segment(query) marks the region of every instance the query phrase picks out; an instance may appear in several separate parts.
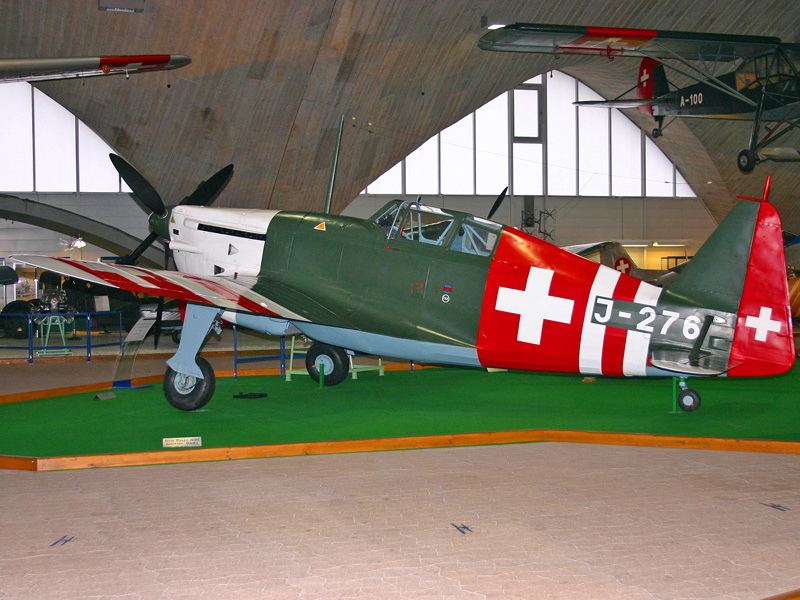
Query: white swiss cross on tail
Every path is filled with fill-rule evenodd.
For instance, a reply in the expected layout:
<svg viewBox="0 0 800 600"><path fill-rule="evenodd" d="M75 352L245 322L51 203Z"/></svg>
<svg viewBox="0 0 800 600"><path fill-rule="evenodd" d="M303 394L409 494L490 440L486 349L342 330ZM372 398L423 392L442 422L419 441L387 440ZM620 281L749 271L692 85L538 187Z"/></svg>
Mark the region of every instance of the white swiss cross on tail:
<svg viewBox="0 0 800 600"><path fill-rule="evenodd" d="M543 324L545 320L567 323L571 323L574 301L569 299L552 296L549 293L554 271L535 267L530 267L525 290L520 290L503 287L499 287L496 304L496 310L520 315L519 325L517 337L519 341L538 345L541 341Z"/></svg>
<svg viewBox="0 0 800 600"><path fill-rule="evenodd" d="M769 332L779 333L781 329L781 322L777 320L772 320L772 308L761 306L758 317L751 315L747 316L745 322L745 326L756 330L754 340L763 342L767 340L767 336Z"/></svg>

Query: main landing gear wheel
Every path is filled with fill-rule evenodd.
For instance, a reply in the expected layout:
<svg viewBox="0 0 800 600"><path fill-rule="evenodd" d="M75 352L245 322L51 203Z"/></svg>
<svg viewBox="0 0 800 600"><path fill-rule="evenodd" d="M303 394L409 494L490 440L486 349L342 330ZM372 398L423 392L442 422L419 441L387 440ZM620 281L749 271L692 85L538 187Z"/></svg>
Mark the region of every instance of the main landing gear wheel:
<svg viewBox="0 0 800 600"><path fill-rule="evenodd" d="M320 377L320 369L324 370L324 386L334 386L344 381L348 374L349 370L349 363L346 351L342 348L320 343L314 343L308 351L306 355L306 367L309 374L314 381L319 383Z"/></svg>
<svg viewBox="0 0 800 600"><path fill-rule="evenodd" d="M757 160L757 156L755 152L749 149L742 149L738 155L737 160L737 165L740 171L744 173L748 173L753 171L756 165Z"/></svg>
<svg viewBox="0 0 800 600"><path fill-rule="evenodd" d="M687 388L680 391L677 398L678 405L683 411L690 412L695 411L700 406L701 400L699 393L691 389Z"/></svg>
<svg viewBox="0 0 800 600"><path fill-rule="evenodd" d="M173 407L185 411L194 411L206 405L213 395L215 387L215 376L212 367L204 358L197 356L196 363L203 375L203 379L177 372L168 366L163 383L164 393L168 401Z"/></svg>

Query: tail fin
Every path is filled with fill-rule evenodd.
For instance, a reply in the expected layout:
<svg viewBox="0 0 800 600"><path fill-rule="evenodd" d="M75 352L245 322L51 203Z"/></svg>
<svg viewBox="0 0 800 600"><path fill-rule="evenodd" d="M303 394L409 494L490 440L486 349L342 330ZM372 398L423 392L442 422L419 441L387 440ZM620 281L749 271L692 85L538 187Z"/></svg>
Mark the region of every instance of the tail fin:
<svg viewBox="0 0 800 600"><path fill-rule="evenodd" d="M665 72L663 65L659 62L649 57L644 57L640 64L637 91L637 99L651 100L666 94L669 90ZM651 104L638 106L638 111L653 116L653 109Z"/></svg>
<svg viewBox="0 0 800 600"><path fill-rule="evenodd" d="M779 374L787 371L794 363L795 353L780 219L774 207L766 201L769 179L762 201L743 201L735 207L662 296L676 303L699 306L736 314L736 321L728 367L728 376L758 376Z"/></svg>

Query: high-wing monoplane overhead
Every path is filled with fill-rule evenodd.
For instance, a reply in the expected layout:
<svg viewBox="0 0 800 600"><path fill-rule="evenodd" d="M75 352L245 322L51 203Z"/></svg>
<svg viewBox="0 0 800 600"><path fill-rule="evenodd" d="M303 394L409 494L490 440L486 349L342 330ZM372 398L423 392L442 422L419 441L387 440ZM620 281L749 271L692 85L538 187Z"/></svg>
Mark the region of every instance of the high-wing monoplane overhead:
<svg viewBox="0 0 800 600"><path fill-rule="evenodd" d="M141 55L80 57L28 58L0 59L0 83L20 81L37 81L121 74L125 75L160 70L171 70L188 65L191 61L190 57L178 54L170 55Z"/></svg>
<svg viewBox="0 0 800 600"><path fill-rule="evenodd" d="M623 376L676 376L682 378L679 404L688 411L698 407L699 397L682 379L691 376L764 376L786 372L795 358L787 291L780 221L765 192L763 201L746 200L736 206L668 288L663 289L571 253L508 226L462 212L435 208L402 199L391 201L368 220L310 212L223 208L183 204L155 212L150 219L151 229L168 239L179 271L161 271L130 266L27 255L11 259L87 281L186 301L186 314L179 349L169 361L163 389L171 405L192 411L206 404L214 392L214 373L207 361L196 354L218 318L273 335L301 333L314 341L305 361L312 378L332 386L346 379L349 351L442 364ZM130 170L114 158L122 176L136 190Z"/></svg>
<svg viewBox="0 0 800 600"><path fill-rule="evenodd" d="M736 163L741 171L750 173L761 160L800 161L798 149L769 147L791 131L800 127L800 45L784 43L777 37L728 35L723 34L541 24L517 23L487 32L477 43L483 50L561 54L597 55L613 59L617 57L641 57L637 97L595 102L581 102L577 104L622 108L636 108L656 118L657 128L652 132L656 136L661 134L664 118L670 116L751 120L753 124L748 146L739 153ZM677 89L668 83L664 66L698 83ZM768 122L776 124L763 132L762 125Z"/></svg>

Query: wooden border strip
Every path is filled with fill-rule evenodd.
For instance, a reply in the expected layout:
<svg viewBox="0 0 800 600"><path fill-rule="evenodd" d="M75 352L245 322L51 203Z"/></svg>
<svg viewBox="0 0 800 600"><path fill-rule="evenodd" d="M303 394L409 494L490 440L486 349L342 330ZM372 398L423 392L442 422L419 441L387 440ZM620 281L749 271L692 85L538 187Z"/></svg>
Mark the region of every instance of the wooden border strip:
<svg viewBox="0 0 800 600"><path fill-rule="evenodd" d="M0 468L41 471L168 464L278 457L364 452L540 442L544 441L654 447L794 454L800 454L800 442L727 438L713 438L642 434L573 431L569 430L536 429L524 430L384 438L209 448L35 458L27 457L0 456Z"/></svg>
<svg viewBox="0 0 800 600"><path fill-rule="evenodd" d="M114 390L112 382L101 382L91 384L25 392L4 395L0 395L0 404L32 400L99 391ZM280 375L280 368L263 368L259 369L238 369L239 377L254 376L275 376ZM163 382L163 375L151 375L132 379L132 387L156 384ZM384 369L388 371L403 370L409 370L409 365L402 364L385 364ZM217 377L233 378L235 371L231 369L214 370ZM415 370L428 369L434 367L415 365Z"/></svg>
<svg viewBox="0 0 800 600"><path fill-rule="evenodd" d="M800 589L793 590L766 598L762 600L796 600L800 599Z"/></svg>
<svg viewBox="0 0 800 600"><path fill-rule="evenodd" d="M5 469L16 470L38 471L38 463L39 459L32 457L6 456L0 456L0 468Z"/></svg>

